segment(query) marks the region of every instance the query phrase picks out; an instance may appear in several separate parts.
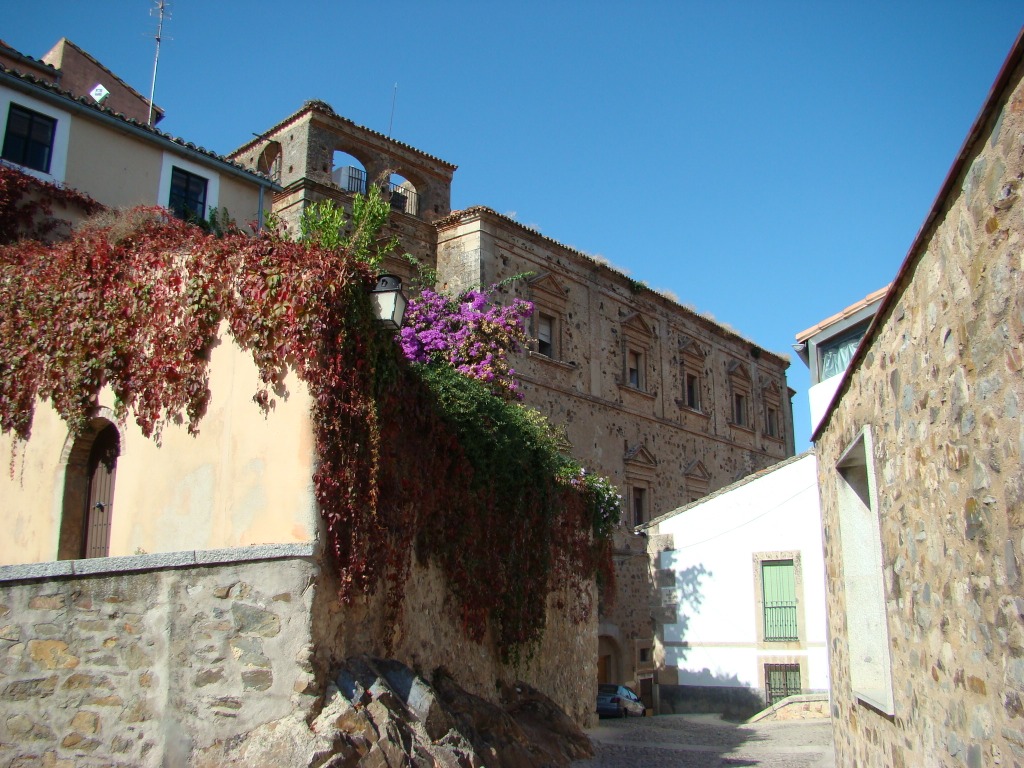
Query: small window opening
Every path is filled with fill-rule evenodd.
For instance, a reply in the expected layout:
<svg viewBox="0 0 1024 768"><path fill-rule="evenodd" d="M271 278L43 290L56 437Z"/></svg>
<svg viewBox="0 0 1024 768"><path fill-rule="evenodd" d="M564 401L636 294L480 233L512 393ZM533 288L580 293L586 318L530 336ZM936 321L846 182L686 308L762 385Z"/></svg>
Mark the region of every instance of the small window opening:
<svg viewBox="0 0 1024 768"><path fill-rule="evenodd" d="M554 357L553 338L554 319L550 315L540 314L538 317L537 330L538 352L548 357Z"/></svg>
<svg viewBox="0 0 1024 768"><path fill-rule="evenodd" d="M638 526L643 524L647 521L646 506L645 489L641 488L634 488L632 496L633 504L633 510L634 526Z"/></svg>
<svg viewBox="0 0 1024 768"><path fill-rule="evenodd" d="M743 393L734 393L733 400L733 421L735 425L744 426L747 424L747 417L746 412L747 408L746 397Z"/></svg>
<svg viewBox="0 0 1024 768"><path fill-rule="evenodd" d="M627 364L628 382L630 386L638 389L642 389L642 356L640 353L630 350L627 357Z"/></svg>
<svg viewBox="0 0 1024 768"><path fill-rule="evenodd" d="M688 373L685 376L685 386L684 401L687 407L694 410L700 410L699 380L696 374Z"/></svg>

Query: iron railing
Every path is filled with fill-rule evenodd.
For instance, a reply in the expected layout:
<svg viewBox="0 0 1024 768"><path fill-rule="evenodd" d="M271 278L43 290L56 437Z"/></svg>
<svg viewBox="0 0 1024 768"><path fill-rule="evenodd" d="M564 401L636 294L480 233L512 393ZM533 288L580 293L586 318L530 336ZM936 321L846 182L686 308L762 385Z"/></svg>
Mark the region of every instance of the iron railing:
<svg viewBox="0 0 1024 768"><path fill-rule="evenodd" d="M797 607L796 602L786 602L766 602L764 606L764 641L798 641Z"/></svg>
<svg viewBox="0 0 1024 768"><path fill-rule="evenodd" d="M385 193L390 195L390 204L392 209L401 211L418 217L419 207L418 193L410 187L388 182Z"/></svg>
<svg viewBox="0 0 1024 768"><path fill-rule="evenodd" d="M781 699L793 695L798 695L802 693L800 669L799 664L765 664L765 674L766 702L769 707Z"/></svg>

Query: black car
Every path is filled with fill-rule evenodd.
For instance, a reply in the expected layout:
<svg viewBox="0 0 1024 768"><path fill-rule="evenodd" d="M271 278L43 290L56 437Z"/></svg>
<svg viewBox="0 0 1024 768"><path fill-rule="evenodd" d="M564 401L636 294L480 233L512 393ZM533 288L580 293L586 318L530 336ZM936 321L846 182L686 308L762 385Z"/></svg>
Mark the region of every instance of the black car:
<svg viewBox="0 0 1024 768"><path fill-rule="evenodd" d="M646 708L635 692L628 687L614 684L599 684L597 698L597 712L600 717L613 717L646 716Z"/></svg>

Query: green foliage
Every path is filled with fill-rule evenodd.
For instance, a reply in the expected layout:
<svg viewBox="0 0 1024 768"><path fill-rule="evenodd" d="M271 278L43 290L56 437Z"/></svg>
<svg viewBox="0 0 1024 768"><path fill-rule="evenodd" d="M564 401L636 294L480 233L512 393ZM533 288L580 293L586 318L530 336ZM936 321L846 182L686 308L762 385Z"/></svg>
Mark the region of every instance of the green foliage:
<svg viewBox="0 0 1024 768"><path fill-rule="evenodd" d="M228 210L224 205L219 208L215 207L210 207L208 217L204 222L199 222L200 226L206 231L216 237L223 237L228 234L240 232L237 222L230 215Z"/></svg>
<svg viewBox="0 0 1024 768"><path fill-rule="evenodd" d="M348 223L345 209L329 200L322 200L311 204L303 210L300 220L300 239L328 250L336 250L341 248L346 241L344 230Z"/></svg>
<svg viewBox="0 0 1024 768"><path fill-rule="evenodd" d="M414 277L406 283L410 290L418 292L428 288L432 289L438 284L438 274L437 270L422 261L410 253L405 253L402 258L414 269Z"/></svg>
<svg viewBox="0 0 1024 768"><path fill-rule="evenodd" d="M404 486L417 490L416 524L401 523L402 530L415 531L415 548L421 560L437 562L459 603L466 634L481 641L488 630L506 660L516 662L537 644L545 626L546 596L560 587L570 590L570 602L561 606L581 621L592 611L588 580L598 573L610 572L610 528L603 528L601 537L595 537L594 511L578 465L565 456L566 438L535 410L492 394L485 384L462 375L446 364L413 365L411 372L421 386L410 383L402 389L404 399L385 409L393 426L382 426L384 445L393 458L382 463L400 470L401 478L385 476L382 487ZM381 498L403 498L402 493L385 492Z"/></svg>
<svg viewBox="0 0 1024 768"><path fill-rule="evenodd" d="M629 288L632 293L636 295L644 292L650 289L644 281L640 281L627 277Z"/></svg>
<svg viewBox="0 0 1024 768"><path fill-rule="evenodd" d="M398 245L397 237L380 241L379 236L390 215L390 206L381 196L381 191L374 185L370 185L367 195L356 195L353 201L352 217L348 217L344 208L329 200L315 202L304 209L300 221L299 240L330 251L345 250L368 265L372 269L378 269L386 255Z"/></svg>

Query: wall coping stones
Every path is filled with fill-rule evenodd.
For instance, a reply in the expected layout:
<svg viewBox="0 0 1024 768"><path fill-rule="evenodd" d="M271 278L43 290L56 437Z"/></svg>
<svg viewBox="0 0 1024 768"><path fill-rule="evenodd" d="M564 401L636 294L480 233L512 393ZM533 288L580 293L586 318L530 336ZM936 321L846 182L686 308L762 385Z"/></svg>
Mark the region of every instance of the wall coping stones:
<svg viewBox="0 0 1024 768"><path fill-rule="evenodd" d="M750 724L758 722L765 719L773 719L778 711L787 707L804 704L825 702L827 705L830 700L830 694L827 692L814 692L810 693L793 695L782 699L778 701L773 705L758 713L746 720L744 724ZM827 715L822 715L822 717L827 717Z"/></svg>
<svg viewBox="0 0 1024 768"><path fill-rule="evenodd" d="M194 550L112 557L0 566L0 583L85 575L99 575L179 568L268 560L313 557L317 546L311 542L303 543L267 544L207 550Z"/></svg>

